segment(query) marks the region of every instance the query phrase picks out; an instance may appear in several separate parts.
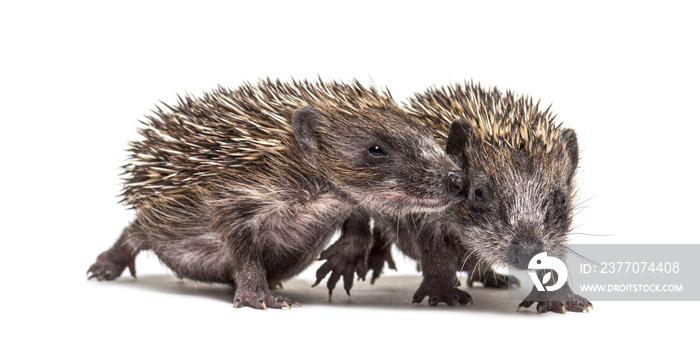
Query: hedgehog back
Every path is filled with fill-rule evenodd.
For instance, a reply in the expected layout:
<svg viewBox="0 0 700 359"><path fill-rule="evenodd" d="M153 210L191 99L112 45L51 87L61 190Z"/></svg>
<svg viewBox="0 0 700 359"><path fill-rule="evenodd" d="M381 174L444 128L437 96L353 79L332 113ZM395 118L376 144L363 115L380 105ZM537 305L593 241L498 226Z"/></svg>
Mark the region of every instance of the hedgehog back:
<svg viewBox="0 0 700 359"><path fill-rule="evenodd" d="M497 88L487 89L473 83L457 84L446 87L434 87L421 94L415 94L404 107L406 111L426 124L432 129L437 140L444 146L452 121L461 118L466 119L475 129L476 135L484 142L495 148L506 148L533 153L540 152L549 153L555 145L562 127L554 121L556 117L549 108L541 109L538 102L533 102L532 98L527 96L517 96L509 91L502 93Z"/></svg>
<svg viewBox="0 0 700 359"><path fill-rule="evenodd" d="M287 82L267 79L254 84L247 83L235 89L220 87L200 97L189 96L179 97L176 105L162 104L141 123L145 126L138 131L144 139L129 143L129 161L124 167L123 201L133 207L143 206L154 200L178 196L203 183L224 171L236 170L260 161L267 154L279 154L292 139L291 117L298 108L311 105L328 110L347 114L372 108L397 107L388 91L363 86L356 81L350 84L316 81L295 81Z"/></svg>

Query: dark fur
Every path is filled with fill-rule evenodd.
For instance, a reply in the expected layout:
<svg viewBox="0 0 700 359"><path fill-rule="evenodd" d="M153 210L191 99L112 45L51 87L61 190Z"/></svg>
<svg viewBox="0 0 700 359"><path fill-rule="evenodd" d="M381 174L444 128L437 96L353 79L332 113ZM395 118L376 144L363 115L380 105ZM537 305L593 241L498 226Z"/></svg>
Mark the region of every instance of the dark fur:
<svg viewBox="0 0 700 359"><path fill-rule="evenodd" d="M133 268L133 259L140 250L153 250L160 259L179 276L201 281L227 283L236 286L236 305L248 305L260 308L289 306L291 299L273 295L268 288L300 272L317 257L335 230L354 211L360 210L388 216L405 215L409 213L440 211L456 198L452 187L459 170L444 154L429 132L398 109L388 93L354 84L294 82L284 83L267 80L255 85L246 85L234 90L219 89L200 98L185 98L176 106L168 106L169 111L158 110L142 132L144 140L131 144L132 160L127 167L124 198L136 211L136 218L111 249L90 268L91 277L110 280L118 277L125 267ZM374 146L380 146L385 156L375 156Z"/></svg>

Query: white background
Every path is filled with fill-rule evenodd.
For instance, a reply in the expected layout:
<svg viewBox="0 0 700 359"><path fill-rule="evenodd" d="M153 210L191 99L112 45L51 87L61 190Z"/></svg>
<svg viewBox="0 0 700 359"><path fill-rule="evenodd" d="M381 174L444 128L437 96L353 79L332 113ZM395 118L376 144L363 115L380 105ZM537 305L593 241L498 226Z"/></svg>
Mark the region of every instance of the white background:
<svg viewBox="0 0 700 359"><path fill-rule="evenodd" d="M124 277L113 283L88 282L83 275L97 254L110 246L133 215L117 202L127 141L137 139L136 126L159 100L172 103L178 93L200 94L220 84L233 87L262 77L352 79L389 87L397 101L429 86L471 80L533 96L552 106L562 122L577 131L581 150L579 199L588 207L576 216L579 234L613 234L605 237L573 235L576 242L659 243L700 243L697 228L699 193L697 183L700 77L700 10L690 2L473 2L378 3L357 1L342 5L307 2L240 4L119 1L109 5L92 2L24 2L20 5L0 4L0 65L2 230L0 315L0 357L7 358L64 354L68 357L217 357L452 356L492 356L550 354L567 357L597 357L615 350L628 356L687 355L697 351L695 329L700 318L695 302L596 302L591 314L535 314L532 310L518 313L504 293L473 288L475 306L448 308L409 307L410 297L420 280L410 261L399 262L400 272L381 279L373 288L360 282L349 299L339 291L329 305L322 288L309 289L313 268L288 284L287 290L303 299L304 307L288 311L233 310L230 289L174 280L152 255L141 255L137 262L139 280Z"/></svg>

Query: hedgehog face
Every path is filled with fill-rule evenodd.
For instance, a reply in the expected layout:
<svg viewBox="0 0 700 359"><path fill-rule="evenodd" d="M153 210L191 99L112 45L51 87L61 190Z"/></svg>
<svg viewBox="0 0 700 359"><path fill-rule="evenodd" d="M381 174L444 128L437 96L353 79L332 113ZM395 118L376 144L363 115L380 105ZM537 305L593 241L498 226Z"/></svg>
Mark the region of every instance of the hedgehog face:
<svg viewBox="0 0 700 359"><path fill-rule="evenodd" d="M467 200L460 205L459 227L462 244L487 263L510 266L522 269L526 268L531 257L544 251L556 256L562 256L572 218L573 178L578 158L575 133L567 130L562 132L559 144L551 151L527 152L506 147L496 147L463 133L461 141L466 145L455 153L454 141L450 150L457 157L467 173L468 183Z"/></svg>
<svg viewBox="0 0 700 359"><path fill-rule="evenodd" d="M563 250L562 246L566 241L572 217L571 204L572 188L566 179L561 168L552 168L548 159L534 158L521 154L502 154L511 157L513 165L507 165L506 161L498 160L483 166L470 167L468 197L462 206L467 214L463 219L463 238L465 246L478 249L479 255L492 264L507 265L522 269L526 268L530 258L538 253L546 251L553 255L561 255Z"/></svg>
<svg viewBox="0 0 700 359"><path fill-rule="evenodd" d="M431 135L419 126L392 112L382 113L383 117L377 118L378 111L341 116L326 114L315 110L314 116L326 116L307 132L313 134L312 146L307 146L307 151L312 152L316 165L339 190L344 192L366 209L388 216L400 215L413 212L428 212L442 210L453 201L462 197L465 184L460 170L446 155ZM299 142L304 143L301 135L305 130L298 126L294 130ZM302 119L295 114L297 121Z"/></svg>

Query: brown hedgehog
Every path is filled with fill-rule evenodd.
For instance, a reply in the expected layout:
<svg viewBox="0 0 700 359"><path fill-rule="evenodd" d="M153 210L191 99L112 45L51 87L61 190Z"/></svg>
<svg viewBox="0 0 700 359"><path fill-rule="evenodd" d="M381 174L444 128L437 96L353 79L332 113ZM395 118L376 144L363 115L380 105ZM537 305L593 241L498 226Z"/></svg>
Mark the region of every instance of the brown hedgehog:
<svg viewBox="0 0 700 359"><path fill-rule="evenodd" d="M383 244L394 238L401 251L418 261L425 279L413 297L414 304L428 295L431 306L443 302L454 305L468 303L472 299L466 292L456 289L455 271L467 270L470 284L478 280L488 286L507 287L509 278L492 271L494 265L526 269L531 256L543 251L560 258L564 256L564 247L571 224L575 189L574 176L578 162L577 138L573 130L561 128L549 108L543 109L529 97L517 96L510 92L502 93L495 88L488 90L472 83L431 89L410 99L404 110L432 128L437 140L445 145L446 151L467 175L467 199L444 213L404 217L398 224L394 218L375 218L374 238ZM539 299L538 311L586 311L590 303L572 292L567 284L555 297ZM354 258L344 258L333 247L348 246L342 242L332 246L324 254L331 264L317 272L319 279L331 271L343 271L352 266ZM375 255L370 266L374 271L373 281L378 276L385 260L393 264L387 247L371 249ZM536 294L533 288L533 294L520 305L532 305ZM342 235L352 237L352 232Z"/></svg>
<svg viewBox="0 0 700 359"><path fill-rule="evenodd" d="M179 276L200 281L232 284L235 288L235 305L262 308L288 306L295 301L271 292L269 287L297 274L317 258L335 230L354 211L390 216L443 210L462 193L463 183L460 170L450 161L429 132L398 108L388 92L353 84L296 81L285 83L267 79L256 85L246 84L235 90L220 88L199 98L185 97L176 105L158 109L141 130L144 139L131 144L131 161L126 167L124 201L135 209L136 217L109 251L102 253L88 271L89 278L114 280L128 267L134 275L134 257L142 250L153 250L160 260Z"/></svg>

